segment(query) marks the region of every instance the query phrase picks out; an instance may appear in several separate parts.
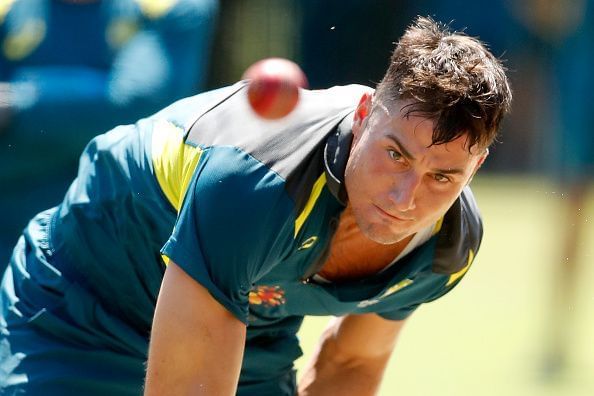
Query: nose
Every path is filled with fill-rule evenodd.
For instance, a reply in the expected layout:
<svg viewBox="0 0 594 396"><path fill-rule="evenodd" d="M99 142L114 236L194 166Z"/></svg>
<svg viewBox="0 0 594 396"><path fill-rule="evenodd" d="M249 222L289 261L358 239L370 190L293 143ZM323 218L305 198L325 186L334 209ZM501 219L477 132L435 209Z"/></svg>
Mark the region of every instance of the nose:
<svg viewBox="0 0 594 396"><path fill-rule="evenodd" d="M401 212L406 212L415 209L416 205L416 194L421 182L421 177L412 171L409 171L396 181L390 193L390 199L394 210Z"/></svg>

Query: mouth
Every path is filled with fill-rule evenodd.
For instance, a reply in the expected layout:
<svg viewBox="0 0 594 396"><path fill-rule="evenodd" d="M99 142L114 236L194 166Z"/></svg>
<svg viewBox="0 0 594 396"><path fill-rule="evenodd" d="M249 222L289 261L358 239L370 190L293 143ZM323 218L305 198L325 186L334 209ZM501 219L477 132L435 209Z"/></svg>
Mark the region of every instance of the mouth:
<svg viewBox="0 0 594 396"><path fill-rule="evenodd" d="M380 207L374 204L373 205L378 212L379 212L381 216L388 218L394 221L405 222L410 222L414 220L413 218L408 217L400 215L395 215L388 212L384 210Z"/></svg>

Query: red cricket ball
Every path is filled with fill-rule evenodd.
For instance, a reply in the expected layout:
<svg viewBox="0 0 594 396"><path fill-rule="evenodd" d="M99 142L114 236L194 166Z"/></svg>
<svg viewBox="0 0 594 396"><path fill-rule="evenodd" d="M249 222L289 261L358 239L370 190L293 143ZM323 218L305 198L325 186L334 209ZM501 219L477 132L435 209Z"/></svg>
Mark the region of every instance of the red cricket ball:
<svg viewBox="0 0 594 396"><path fill-rule="evenodd" d="M297 106L299 99L299 87L305 88L308 84L305 75L299 66L295 63L289 60L281 58L268 58L259 61L250 66L244 73L242 78L250 80L247 94L249 103L253 110L260 116L266 119L279 119L286 116Z"/></svg>

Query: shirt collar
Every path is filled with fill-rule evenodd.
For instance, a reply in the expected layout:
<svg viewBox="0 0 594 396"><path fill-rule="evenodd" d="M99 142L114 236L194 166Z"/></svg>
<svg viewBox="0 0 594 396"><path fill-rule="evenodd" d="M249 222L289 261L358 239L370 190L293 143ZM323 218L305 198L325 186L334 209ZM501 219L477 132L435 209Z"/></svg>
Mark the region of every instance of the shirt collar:
<svg viewBox="0 0 594 396"><path fill-rule="evenodd" d="M344 182L344 175L347 162L349 155L353 137L352 134L352 113L348 113L341 121L338 125L334 133L329 136L327 140L324 152L324 161L326 177L326 182L329 190L340 203L346 207L348 198Z"/></svg>

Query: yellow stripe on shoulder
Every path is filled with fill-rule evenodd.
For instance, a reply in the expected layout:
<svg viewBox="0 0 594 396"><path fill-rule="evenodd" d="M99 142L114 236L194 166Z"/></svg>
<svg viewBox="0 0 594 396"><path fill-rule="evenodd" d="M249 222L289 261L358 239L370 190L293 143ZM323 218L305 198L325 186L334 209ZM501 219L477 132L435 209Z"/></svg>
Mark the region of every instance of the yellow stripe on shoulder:
<svg viewBox="0 0 594 396"><path fill-rule="evenodd" d="M451 274L447 283L446 286L449 286L455 282L463 276L468 270L474 258L474 253L472 249L470 249L468 255L468 260L466 266L459 271L453 274Z"/></svg>
<svg viewBox="0 0 594 396"><path fill-rule="evenodd" d="M314 184L309 198L303 210L298 217L295 222L295 229L294 236L296 237L298 233L310 214L314 207L316 202L320 195L323 188L326 183L326 177L325 173L321 173L323 174L318 178Z"/></svg>
<svg viewBox="0 0 594 396"><path fill-rule="evenodd" d="M155 175L160 186L164 194L175 209L179 212L184 197L194 172L198 164L202 154L202 149L185 144L183 140L183 129L165 120L157 120L153 126L152 143L152 159Z"/></svg>

